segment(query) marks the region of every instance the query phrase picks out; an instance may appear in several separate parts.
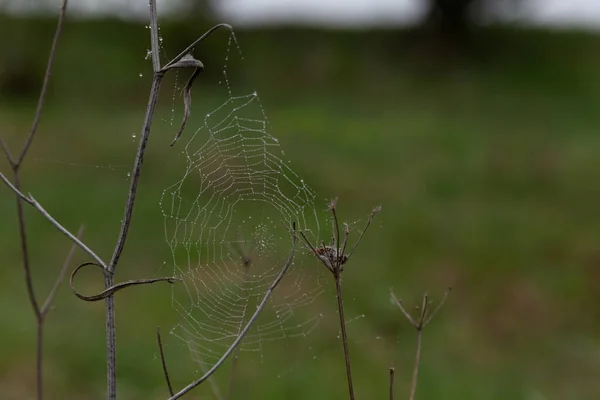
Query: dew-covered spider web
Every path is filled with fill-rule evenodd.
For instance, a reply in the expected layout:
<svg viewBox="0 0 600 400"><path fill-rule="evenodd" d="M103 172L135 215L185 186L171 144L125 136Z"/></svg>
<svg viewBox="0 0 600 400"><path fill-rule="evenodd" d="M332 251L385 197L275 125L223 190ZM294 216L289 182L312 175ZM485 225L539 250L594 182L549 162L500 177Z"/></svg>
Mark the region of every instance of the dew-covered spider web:
<svg viewBox="0 0 600 400"><path fill-rule="evenodd" d="M225 100L208 112L192 108L192 114L201 112L204 117L195 133L191 122L177 145L185 159L180 178L162 192L160 205L164 219L165 238L171 252L174 275L183 281L173 286L172 304L180 319L170 333L186 344L194 361L209 367L218 361L243 329L289 257L292 246L291 224L313 237L318 237L319 225L314 203L315 194L283 159L283 152L277 138L272 134L257 92L236 93L228 67L233 58L242 59L235 36L230 35L222 73L222 85L226 90ZM318 313L303 312L323 290L311 269L315 269L314 263L304 262L306 251L298 244L293 264L273 294L266 307L241 344L240 351L258 352L262 356L265 346L276 340L307 336L317 325L321 317Z"/></svg>

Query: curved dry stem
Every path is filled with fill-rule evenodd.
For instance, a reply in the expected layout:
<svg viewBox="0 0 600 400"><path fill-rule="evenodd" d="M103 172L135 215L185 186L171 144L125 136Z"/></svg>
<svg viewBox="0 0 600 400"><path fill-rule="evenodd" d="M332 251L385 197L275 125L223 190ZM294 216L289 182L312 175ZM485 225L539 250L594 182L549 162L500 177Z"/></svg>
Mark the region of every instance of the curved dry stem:
<svg viewBox="0 0 600 400"><path fill-rule="evenodd" d="M200 378L191 383L171 397L169 400L174 400L181 397L208 379L228 358L236 349L255 322L266 305L273 292L283 278L290 266L293 260L295 254L297 239L295 232L295 227L293 227L292 240L292 248L288 258L279 274L267 290L262 300L254 313L246 325L229 348L211 369L210 369Z"/></svg>
<svg viewBox="0 0 600 400"><path fill-rule="evenodd" d="M221 28L225 28L231 31L233 30L233 26L223 23L216 25L210 29L175 57L160 70L164 72L167 70L184 57L188 53L192 52L197 44L201 42L207 38L213 33L217 30Z"/></svg>
<svg viewBox="0 0 600 400"><path fill-rule="evenodd" d="M167 282L172 284L181 281L181 279L173 277L164 277L148 279L130 280L114 285L112 285L96 295L87 296L83 295L76 290L74 284L74 280L76 275L80 269L86 266L95 266L102 269L101 266L93 262L87 262L79 265L72 273L70 279L70 285L73 292L77 297L84 301L93 302L103 300L117 292L128 287L137 285L150 284L158 282Z"/></svg>

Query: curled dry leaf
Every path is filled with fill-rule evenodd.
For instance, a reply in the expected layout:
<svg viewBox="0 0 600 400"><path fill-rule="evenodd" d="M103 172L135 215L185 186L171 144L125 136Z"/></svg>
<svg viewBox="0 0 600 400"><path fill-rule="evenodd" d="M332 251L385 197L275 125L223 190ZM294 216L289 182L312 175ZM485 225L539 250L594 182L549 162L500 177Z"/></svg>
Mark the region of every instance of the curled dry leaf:
<svg viewBox="0 0 600 400"><path fill-rule="evenodd" d="M194 58L191 52L185 55L178 61L167 67L164 71L175 68L194 68L194 71L183 90L184 104L184 115L178 132L170 145L173 146L179 139L187 123L191 110L191 89L193 84L200 72L204 70L204 66L201 61Z"/></svg>

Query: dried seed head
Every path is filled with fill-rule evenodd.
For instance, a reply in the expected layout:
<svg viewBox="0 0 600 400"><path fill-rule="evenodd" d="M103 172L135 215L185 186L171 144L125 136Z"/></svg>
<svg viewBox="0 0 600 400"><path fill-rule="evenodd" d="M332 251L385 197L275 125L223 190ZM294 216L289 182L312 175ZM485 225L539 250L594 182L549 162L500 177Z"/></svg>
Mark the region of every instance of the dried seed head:
<svg viewBox="0 0 600 400"><path fill-rule="evenodd" d="M330 200L328 207L328 210L335 210L337 205L337 201L338 199L337 197Z"/></svg>

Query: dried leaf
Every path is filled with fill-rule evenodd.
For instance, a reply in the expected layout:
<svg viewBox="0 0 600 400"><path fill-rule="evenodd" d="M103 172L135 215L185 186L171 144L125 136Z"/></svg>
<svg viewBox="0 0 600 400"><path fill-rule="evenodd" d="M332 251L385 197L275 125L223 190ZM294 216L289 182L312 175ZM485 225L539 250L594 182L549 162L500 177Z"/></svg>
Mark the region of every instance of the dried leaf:
<svg viewBox="0 0 600 400"><path fill-rule="evenodd" d="M184 103L184 114L179 131L178 132L173 140L170 145L173 146L179 139L187 123L187 121L191 112L191 89L194 81L201 71L201 68L196 68L194 72L188 81L183 91Z"/></svg>

